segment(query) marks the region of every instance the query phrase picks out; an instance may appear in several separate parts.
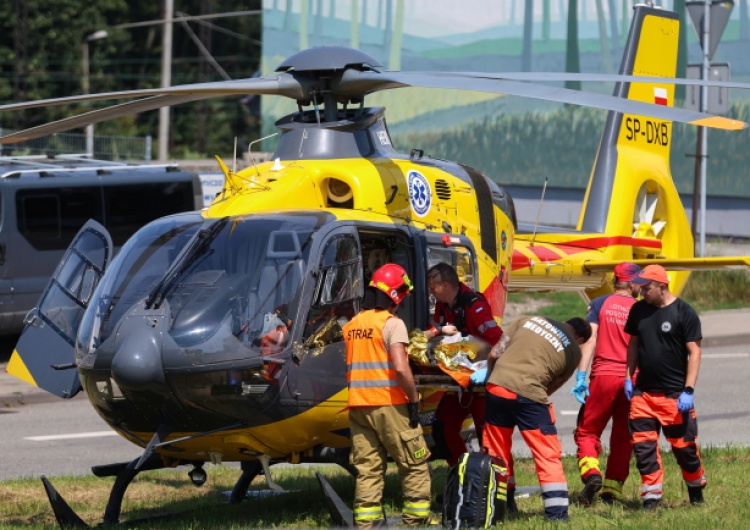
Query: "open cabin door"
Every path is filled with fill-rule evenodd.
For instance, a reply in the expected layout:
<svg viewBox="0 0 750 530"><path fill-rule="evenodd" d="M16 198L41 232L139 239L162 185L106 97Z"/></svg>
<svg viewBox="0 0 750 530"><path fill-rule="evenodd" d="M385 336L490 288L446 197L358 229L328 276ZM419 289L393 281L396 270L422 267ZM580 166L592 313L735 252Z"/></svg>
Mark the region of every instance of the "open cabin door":
<svg viewBox="0 0 750 530"><path fill-rule="evenodd" d="M37 307L31 310L25 320L26 324L6 369L8 373L60 397L70 398L77 394L81 387L75 360L75 340L81 320L95 289L112 257L113 246L110 235L102 225L90 219L80 230L63 256L41 297Z"/></svg>

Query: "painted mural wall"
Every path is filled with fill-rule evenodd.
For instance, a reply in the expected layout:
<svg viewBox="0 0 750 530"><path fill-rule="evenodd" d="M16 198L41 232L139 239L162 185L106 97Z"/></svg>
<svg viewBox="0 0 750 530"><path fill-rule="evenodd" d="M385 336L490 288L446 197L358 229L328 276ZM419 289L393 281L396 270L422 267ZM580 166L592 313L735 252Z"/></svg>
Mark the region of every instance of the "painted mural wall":
<svg viewBox="0 0 750 530"><path fill-rule="evenodd" d="M263 73L271 73L285 58L307 47L331 45L355 47L378 59L386 69L411 71L426 70L502 72L507 71L566 71L566 64L577 64L580 72L617 72L634 2L623 0L263 0ZM416 147L435 157L455 160L478 169L500 183L539 185L547 178L550 186L580 188L586 185L606 115L603 111L575 108L521 98L469 92L411 88L386 91L367 97L367 106L385 106L395 147L405 153ZM709 137L708 187L714 195L750 196L750 179L746 154L750 133L710 132ZM750 35L746 0L738 0L713 61L730 63L732 80L750 81ZM680 192L692 192L694 174L695 128L677 125L672 146L672 170ZM264 132L271 134L275 120L296 110L294 102L262 97ZM686 63L699 63L703 56L691 23L685 24ZM750 105L742 97L750 97L750 93L732 92L731 115L750 122ZM611 94L612 84L585 83L583 89ZM655 2L668 9L684 10L684 0ZM568 53L569 34L575 37L579 54ZM273 141L268 141L263 150L273 150ZM573 21L568 15L571 9L577 14Z"/></svg>

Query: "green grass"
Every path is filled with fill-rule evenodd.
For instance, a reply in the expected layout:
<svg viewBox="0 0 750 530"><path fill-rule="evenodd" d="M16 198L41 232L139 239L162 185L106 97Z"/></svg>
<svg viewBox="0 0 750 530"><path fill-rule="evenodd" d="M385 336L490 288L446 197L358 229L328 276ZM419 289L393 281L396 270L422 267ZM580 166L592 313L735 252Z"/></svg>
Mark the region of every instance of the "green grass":
<svg viewBox="0 0 750 530"><path fill-rule="evenodd" d="M691 274L687 284L680 296L693 306L700 313L701 311L750 307L750 274L743 270L729 270L727 271L707 271Z"/></svg>
<svg viewBox="0 0 750 530"><path fill-rule="evenodd" d="M190 485L184 470L145 472L132 483L126 495L121 518L128 528L197 529L286 528L329 528L332 524L312 468L272 468L273 478L293 493L273 497L248 499L239 505L227 505L224 492L230 490L239 473L238 469L219 466L207 466L209 480L199 490ZM750 463L750 448L708 448L702 450L709 485L705 491L706 504L698 507L690 506L679 470L672 455L664 454L665 474L663 507L655 514L642 512L640 508L638 474L633 464L630 479L626 484L624 503L611 506L598 503L589 508L578 506L574 501L581 488L575 457L564 457L564 465L571 495L571 517L576 529L631 529L656 528L690 530L747 528L750 517L750 502L744 494L745 471ZM37 529L57 528L39 479L0 482L0 529L22 528ZM93 526L101 519L112 479L61 477L51 481L85 521ZM555 528L559 525L544 521L542 502L538 496L518 499L520 513L501 526L508 529ZM391 466L387 475L384 501L388 517L398 517L402 501L400 483L395 468ZM352 502L354 480L338 467L326 466L319 468L350 507ZM518 459L515 464L518 485L537 485L532 459ZM433 466L433 496L441 492L447 473L447 467L441 463ZM136 524L133 519L181 511L175 517ZM264 489L266 483L259 477L250 489ZM433 504L433 512L440 509Z"/></svg>
<svg viewBox="0 0 750 530"><path fill-rule="evenodd" d="M750 272L742 270L729 270L725 271L703 271L691 274L684 290L679 296L690 304L700 313L706 311L750 307ZM564 292L542 293L530 293L511 293L507 300L512 303L522 303L534 300L548 304L527 313L540 315L553 319L564 321L575 316L585 317L587 305L577 293Z"/></svg>
<svg viewBox="0 0 750 530"><path fill-rule="evenodd" d="M508 302L513 303L517 303L536 302L543 305L539 309L535 309L526 313L533 314L556 320L565 321L576 316L585 317L587 308L587 304L583 300L579 294L568 292L555 292L545 293L526 292L522 293L511 293L508 297Z"/></svg>

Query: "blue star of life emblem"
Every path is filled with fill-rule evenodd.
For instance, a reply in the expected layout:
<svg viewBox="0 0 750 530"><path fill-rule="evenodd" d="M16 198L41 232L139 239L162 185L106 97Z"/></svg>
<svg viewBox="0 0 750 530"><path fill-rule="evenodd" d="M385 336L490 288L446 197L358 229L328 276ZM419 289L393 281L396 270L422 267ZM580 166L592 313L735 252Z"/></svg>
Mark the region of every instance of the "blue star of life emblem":
<svg viewBox="0 0 750 530"><path fill-rule="evenodd" d="M429 211L431 207L432 193L430 186L427 180L422 174L413 170L408 173L408 182L409 198L412 209L418 217L424 217Z"/></svg>

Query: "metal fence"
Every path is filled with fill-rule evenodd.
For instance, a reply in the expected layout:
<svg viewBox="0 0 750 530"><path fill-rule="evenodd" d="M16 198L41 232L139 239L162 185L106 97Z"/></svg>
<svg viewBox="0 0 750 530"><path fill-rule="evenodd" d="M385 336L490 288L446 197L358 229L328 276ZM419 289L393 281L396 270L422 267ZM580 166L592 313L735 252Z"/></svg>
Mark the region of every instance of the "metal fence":
<svg viewBox="0 0 750 530"><path fill-rule="evenodd" d="M80 154L86 152L86 135L77 133L61 133L37 139L0 146L0 156ZM105 160L137 160L150 161L152 157L152 137L148 135L144 137L110 136L106 135L94 135L93 153L87 153L96 159ZM16 131L0 128L0 137Z"/></svg>

